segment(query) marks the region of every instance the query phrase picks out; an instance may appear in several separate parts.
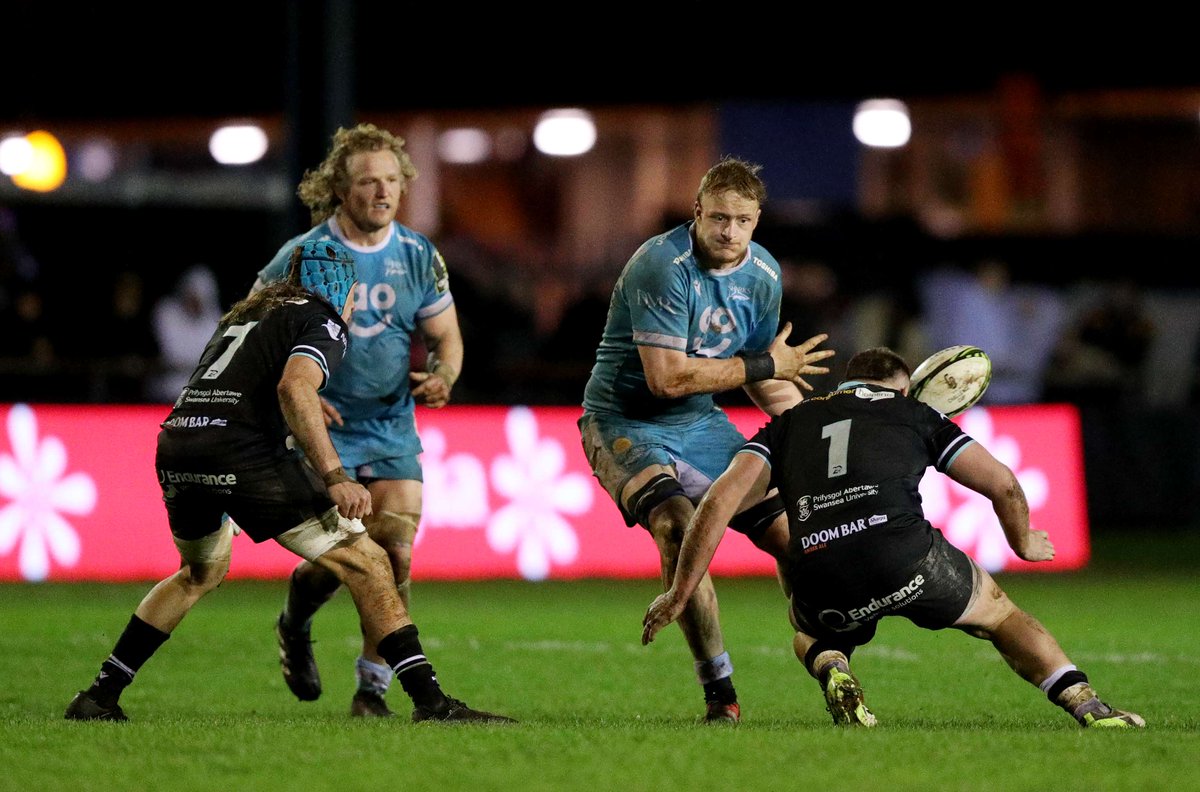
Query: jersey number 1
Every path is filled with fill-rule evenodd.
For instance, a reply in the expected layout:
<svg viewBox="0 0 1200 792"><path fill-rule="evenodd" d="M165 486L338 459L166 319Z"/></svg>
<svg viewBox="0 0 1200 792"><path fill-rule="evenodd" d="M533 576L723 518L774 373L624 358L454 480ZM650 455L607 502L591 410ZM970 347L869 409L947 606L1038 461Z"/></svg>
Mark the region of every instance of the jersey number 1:
<svg viewBox="0 0 1200 792"><path fill-rule="evenodd" d="M851 418L822 426L822 439L829 439L827 477L831 478L847 474L848 445L851 423Z"/></svg>

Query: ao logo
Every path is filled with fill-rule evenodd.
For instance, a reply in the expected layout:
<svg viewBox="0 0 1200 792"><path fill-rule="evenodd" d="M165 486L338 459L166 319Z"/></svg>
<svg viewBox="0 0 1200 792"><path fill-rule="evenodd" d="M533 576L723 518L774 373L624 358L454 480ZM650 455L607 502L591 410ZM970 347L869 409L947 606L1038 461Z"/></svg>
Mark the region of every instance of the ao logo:
<svg viewBox="0 0 1200 792"><path fill-rule="evenodd" d="M371 337L380 333L390 325L386 312L392 309L396 302L396 294L394 289L389 283L378 283L368 288L367 284L359 283L355 289L355 321L360 317L366 317L365 309L369 308L375 311L384 312L383 318L368 326L362 326L353 321L350 328L351 333L360 337Z"/></svg>
<svg viewBox="0 0 1200 792"><path fill-rule="evenodd" d="M699 328L701 335L693 340L693 351L697 356L710 357L715 357L728 348L732 343L732 339L724 338L716 345L712 347L702 347L704 336L710 332L726 335L732 333L737 329L733 317L726 308L709 306L702 313L699 320Z"/></svg>

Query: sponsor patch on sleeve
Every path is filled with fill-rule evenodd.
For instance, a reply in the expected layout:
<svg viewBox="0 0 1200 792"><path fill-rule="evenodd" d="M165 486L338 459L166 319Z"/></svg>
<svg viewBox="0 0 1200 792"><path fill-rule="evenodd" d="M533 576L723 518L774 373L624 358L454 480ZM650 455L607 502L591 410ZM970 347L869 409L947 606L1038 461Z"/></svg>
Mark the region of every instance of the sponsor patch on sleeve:
<svg viewBox="0 0 1200 792"><path fill-rule="evenodd" d="M438 249L434 248L433 253L433 272L435 280L435 286L438 294L446 294L449 290L449 284L448 271L444 259Z"/></svg>

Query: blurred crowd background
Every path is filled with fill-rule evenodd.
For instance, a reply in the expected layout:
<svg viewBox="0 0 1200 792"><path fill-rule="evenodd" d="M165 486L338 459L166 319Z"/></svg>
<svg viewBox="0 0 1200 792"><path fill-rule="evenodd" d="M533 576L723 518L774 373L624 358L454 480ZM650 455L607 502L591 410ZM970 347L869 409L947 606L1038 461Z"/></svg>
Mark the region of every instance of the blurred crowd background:
<svg viewBox="0 0 1200 792"><path fill-rule="evenodd" d="M1196 340L1200 326L1200 294L1170 279L1156 280L1146 260L1156 250L1131 251L1127 271L1102 265L1071 280L1059 270L1113 258L1104 238L1064 240L997 239L966 244L928 238L912 220L843 217L810 227L765 219L756 235L782 263L785 294L781 319L792 323L794 342L824 331L843 360L856 349L885 344L904 353L914 366L931 351L962 342L987 349L995 367L984 404L1068 402L1085 407L1140 409L1200 406ZM222 313L245 295L260 265L274 252L265 246L256 261L235 238L176 263L167 249L146 250L126 233L85 235L68 262L43 254L19 232L18 211L0 206L3 263L0 401L71 403L173 403ZM618 258L585 269L544 253L510 257L465 234L446 234L436 238L449 266L468 356L455 401L482 404L578 404L607 315L609 294L625 260ZM836 385L835 373L809 378L818 392ZM663 230L687 218L662 218ZM1076 259L1074 266L1056 261L1065 255ZM728 404L743 398L735 392L724 397ZM1183 273L1195 264L1179 261Z"/></svg>
<svg viewBox="0 0 1200 792"><path fill-rule="evenodd" d="M363 4L329 0L288 6L270 35L232 27L223 32L228 56L193 63L182 39L172 40L172 81L171 92L98 95L76 80L53 95L24 83L0 113L0 137L48 128L67 148L67 180L53 192L30 191L0 177L0 402L172 403L221 313L247 293L257 273L286 239L310 226L294 191L302 171L319 163L334 128L368 120L404 136L419 172L398 219L433 238L446 259L465 339L466 363L454 399L461 404L579 404L615 280L640 241L688 220L701 174L724 153L759 162L770 193L756 237L784 266L783 320L792 322L794 340L825 331L841 362L859 348L886 343L915 363L940 347L969 342L990 352L995 370L984 404L1072 403L1082 410L1093 516L1129 522L1200 522L1200 256L1200 75L1128 79L1119 64L1073 71L959 63L931 78L920 75L818 72L730 77L716 82L667 72L632 81L630 65L589 69L590 83L572 71L534 87L493 49L465 52L477 78L471 90L379 69L380 49L361 43L373 28ZM596 121L596 145L578 157L552 157L535 150L529 135L540 112L561 106L585 108ZM851 130L858 103L884 95L906 104L912 136L896 148L863 146ZM263 159L240 168L215 164L207 151L213 129L235 117L266 129L269 147ZM95 67L141 75L153 50L107 52ZM449 144L460 130L473 130L487 145L468 158ZM819 392L836 384L836 373L810 379ZM251 69L237 59L253 50L259 58ZM719 397L725 404L750 403L732 392Z"/></svg>

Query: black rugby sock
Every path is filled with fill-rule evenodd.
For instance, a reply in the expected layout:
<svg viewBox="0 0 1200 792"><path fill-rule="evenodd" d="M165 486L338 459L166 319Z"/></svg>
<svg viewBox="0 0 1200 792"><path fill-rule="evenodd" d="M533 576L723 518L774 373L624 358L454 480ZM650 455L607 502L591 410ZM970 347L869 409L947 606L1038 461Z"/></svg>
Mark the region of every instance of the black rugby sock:
<svg viewBox="0 0 1200 792"><path fill-rule="evenodd" d="M724 678L703 684L705 703L734 704L738 702L737 694L732 681L732 677L724 677Z"/></svg>
<svg viewBox="0 0 1200 792"><path fill-rule="evenodd" d="M145 622L134 614L118 640L110 656L102 663L100 671L88 692L101 706L114 706L124 688L131 684L136 673L170 636Z"/></svg>
<svg viewBox="0 0 1200 792"><path fill-rule="evenodd" d="M415 705L432 709L439 709L446 705L446 697L441 689L432 666L426 657L419 641L417 627L411 624L390 634L379 642L377 651L394 671L403 688Z"/></svg>

